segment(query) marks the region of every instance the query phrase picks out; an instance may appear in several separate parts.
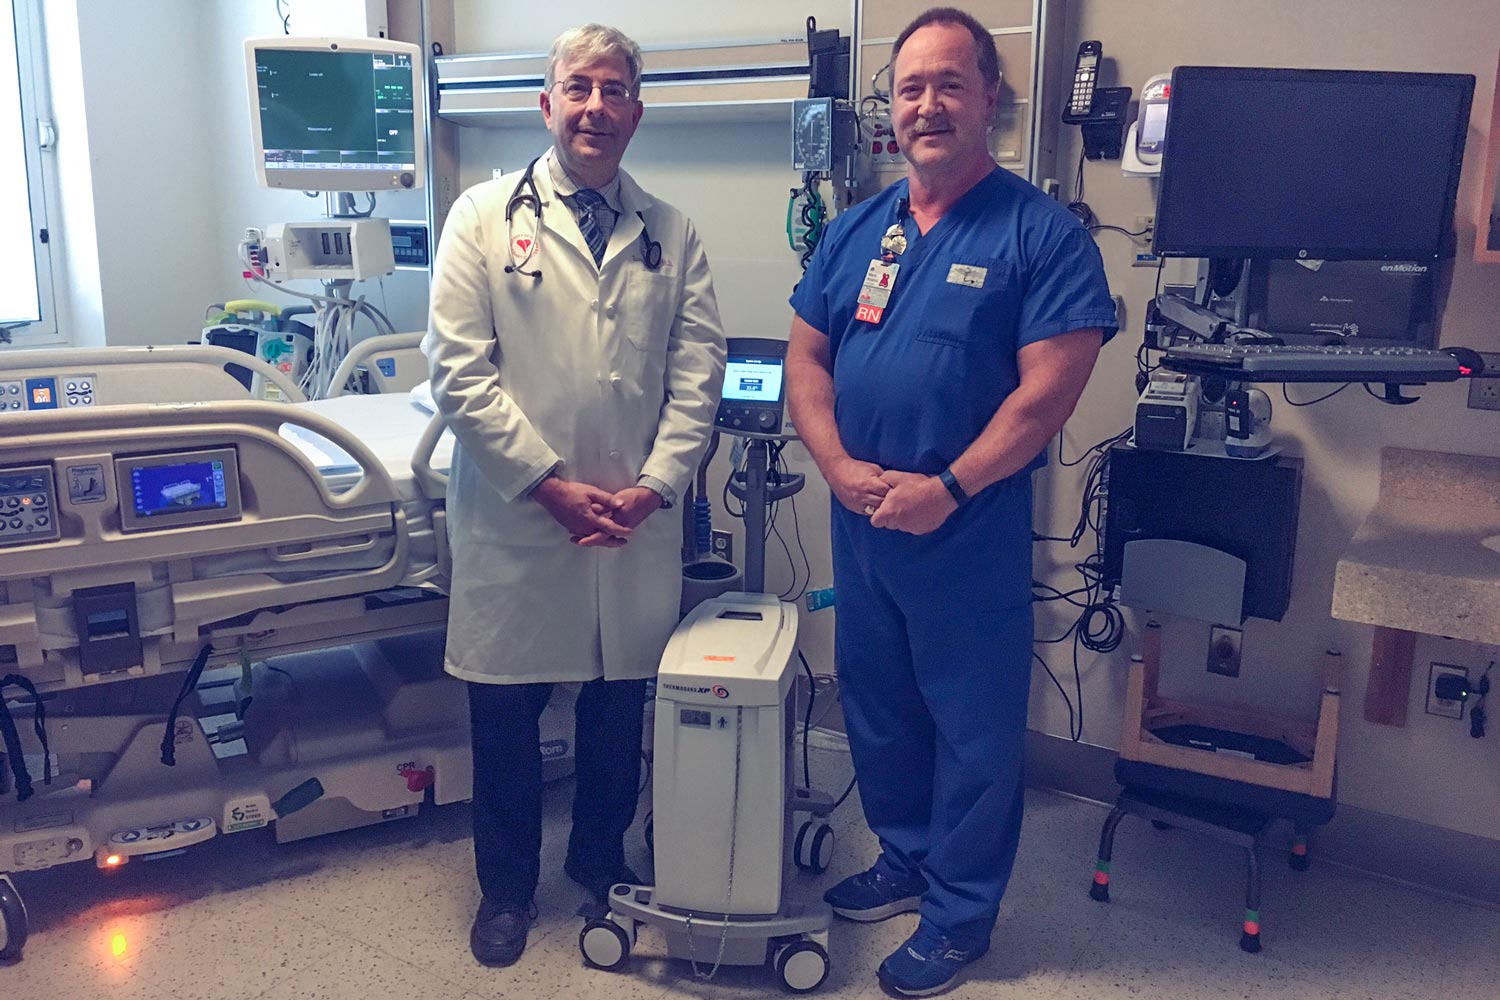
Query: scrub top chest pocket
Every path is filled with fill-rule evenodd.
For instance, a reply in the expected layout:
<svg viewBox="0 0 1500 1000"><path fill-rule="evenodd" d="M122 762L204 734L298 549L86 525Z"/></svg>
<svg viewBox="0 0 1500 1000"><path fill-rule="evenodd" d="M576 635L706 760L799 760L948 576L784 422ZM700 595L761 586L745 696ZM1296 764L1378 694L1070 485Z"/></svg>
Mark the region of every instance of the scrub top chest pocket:
<svg viewBox="0 0 1500 1000"><path fill-rule="evenodd" d="M933 259L924 262L924 267L931 269L927 279L910 290L918 293L905 306L917 315L918 339L925 342L962 348L977 338L989 339L996 332L1014 328L1019 315L1021 293L1014 265L1005 259L990 257L958 260Z"/></svg>
<svg viewBox="0 0 1500 1000"><path fill-rule="evenodd" d="M665 352L679 300L678 275L647 271L642 267L628 273L624 308L623 323L628 340L637 350L661 353Z"/></svg>

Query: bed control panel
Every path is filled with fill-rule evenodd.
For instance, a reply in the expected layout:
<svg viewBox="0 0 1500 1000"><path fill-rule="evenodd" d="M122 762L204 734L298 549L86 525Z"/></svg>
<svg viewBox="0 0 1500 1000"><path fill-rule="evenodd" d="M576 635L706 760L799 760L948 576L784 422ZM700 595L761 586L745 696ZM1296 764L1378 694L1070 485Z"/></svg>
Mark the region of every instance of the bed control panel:
<svg viewBox="0 0 1500 1000"><path fill-rule="evenodd" d="M56 495L52 471L49 466L27 467L0 469L0 547L57 540L60 536L56 516Z"/></svg>
<svg viewBox="0 0 1500 1000"><path fill-rule="evenodd" d="M91 373L74 373L63 375L49 375L8 379L0 376L0 416L10 413L30 411L68 409L94 406L96 376Z"/></svg>

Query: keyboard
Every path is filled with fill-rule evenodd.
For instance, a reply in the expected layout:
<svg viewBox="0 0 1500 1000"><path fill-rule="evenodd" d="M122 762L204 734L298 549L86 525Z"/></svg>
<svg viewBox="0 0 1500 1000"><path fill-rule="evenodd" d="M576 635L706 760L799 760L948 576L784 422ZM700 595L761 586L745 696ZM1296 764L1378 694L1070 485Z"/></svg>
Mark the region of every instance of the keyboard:
<svg viewBox="0 0 1500 1000"><path fill-rule="evenodd" d="M1454 381L1460 377L1459 361L1445 352L1406 347L1302 346L1188 343L1167 348L1162 363L1166 369L1185 373L1243 381L1286 382L1363 382L1405 384Z"/></svg>

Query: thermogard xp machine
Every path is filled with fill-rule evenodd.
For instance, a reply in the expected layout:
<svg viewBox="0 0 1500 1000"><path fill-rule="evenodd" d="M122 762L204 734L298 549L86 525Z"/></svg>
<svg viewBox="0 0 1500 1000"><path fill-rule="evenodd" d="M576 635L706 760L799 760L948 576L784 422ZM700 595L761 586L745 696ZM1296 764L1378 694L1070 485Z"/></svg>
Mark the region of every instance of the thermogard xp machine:
<svg viewBox="0 0 1500 1000"><path fill-rule="evenodd" d="M828 931L833 912L825 902L788 900L786 890L794 846L798 866L822 872L832 849L832 831L825 824L804 823L793 842L793 815L797 810L825 816L832 807L827 797L795 786L792 767L793 701L798 620L797 606L764 593L730 592L703 602L687 615L668 642L658 671L654 732L653 841L656 884L612 886L606 910L586 923L578 938L584 958L598 969L622 968L644 923L663 930L669 957L690 960L697 978L710 979L722 965L772 965L783 986L794 992L811 992L822 986L829 972ZM730 341L730 358L739 356L753 399L733 399L727 390L718 425L751 441L750 468L763 461L767 439L786 437L780 418L782 356L756 343ZM770 494L764 477L747 473L742 482L748 539L747 566L763 567L764 533L752 524L752 513L763 513ZM773 434L757 413L749 423L738 408L774 400ZM747 571L747 586L759 590L764 575Z"/></svg>
<svg viewBox="0 0 1500 1000"><path fill-rule="evenodd" d="M683 620L665 649L658 676L654 739L655 782L653 787L655 886L614 885L605 915L587 921L580 935L580 949L589 964L611 971L624 965L642 923L663 929L670 957L690 960L698 978L710 978L723 965L771 965L784 986L794 992L811 992L823 984L829 971L828 934L832 913L827 903L786 900L785 888L794 801L790 747L793 717L790 707L798 624L797 607L766 594L729 593L702 603Z"/></svg>

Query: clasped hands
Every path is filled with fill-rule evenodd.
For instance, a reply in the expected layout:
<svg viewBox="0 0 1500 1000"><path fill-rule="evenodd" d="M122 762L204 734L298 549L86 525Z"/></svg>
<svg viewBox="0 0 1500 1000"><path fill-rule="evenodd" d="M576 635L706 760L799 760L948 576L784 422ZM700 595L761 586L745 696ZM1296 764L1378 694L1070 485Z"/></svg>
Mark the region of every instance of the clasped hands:
<svg viewBox="0 0 1500 1000"><path fill-rule="evenodd" d="M957 508L956 501L936 476L883 469L875 464L845 457L831 471L829 482L835 497L849 510L869 517L872 526L920 535L928 534L940 527Z"/></svg>
<svg viewBox="0 0 1500 1000"><path fill-rule="evenodd" d="M573 543L585 547L619 548L625 545L635 528L662 505L662 497L653 490L643 486L631 487L612 493L586 483L570 481L551 474L532 490L531 495L568 532Z"/></svg>

